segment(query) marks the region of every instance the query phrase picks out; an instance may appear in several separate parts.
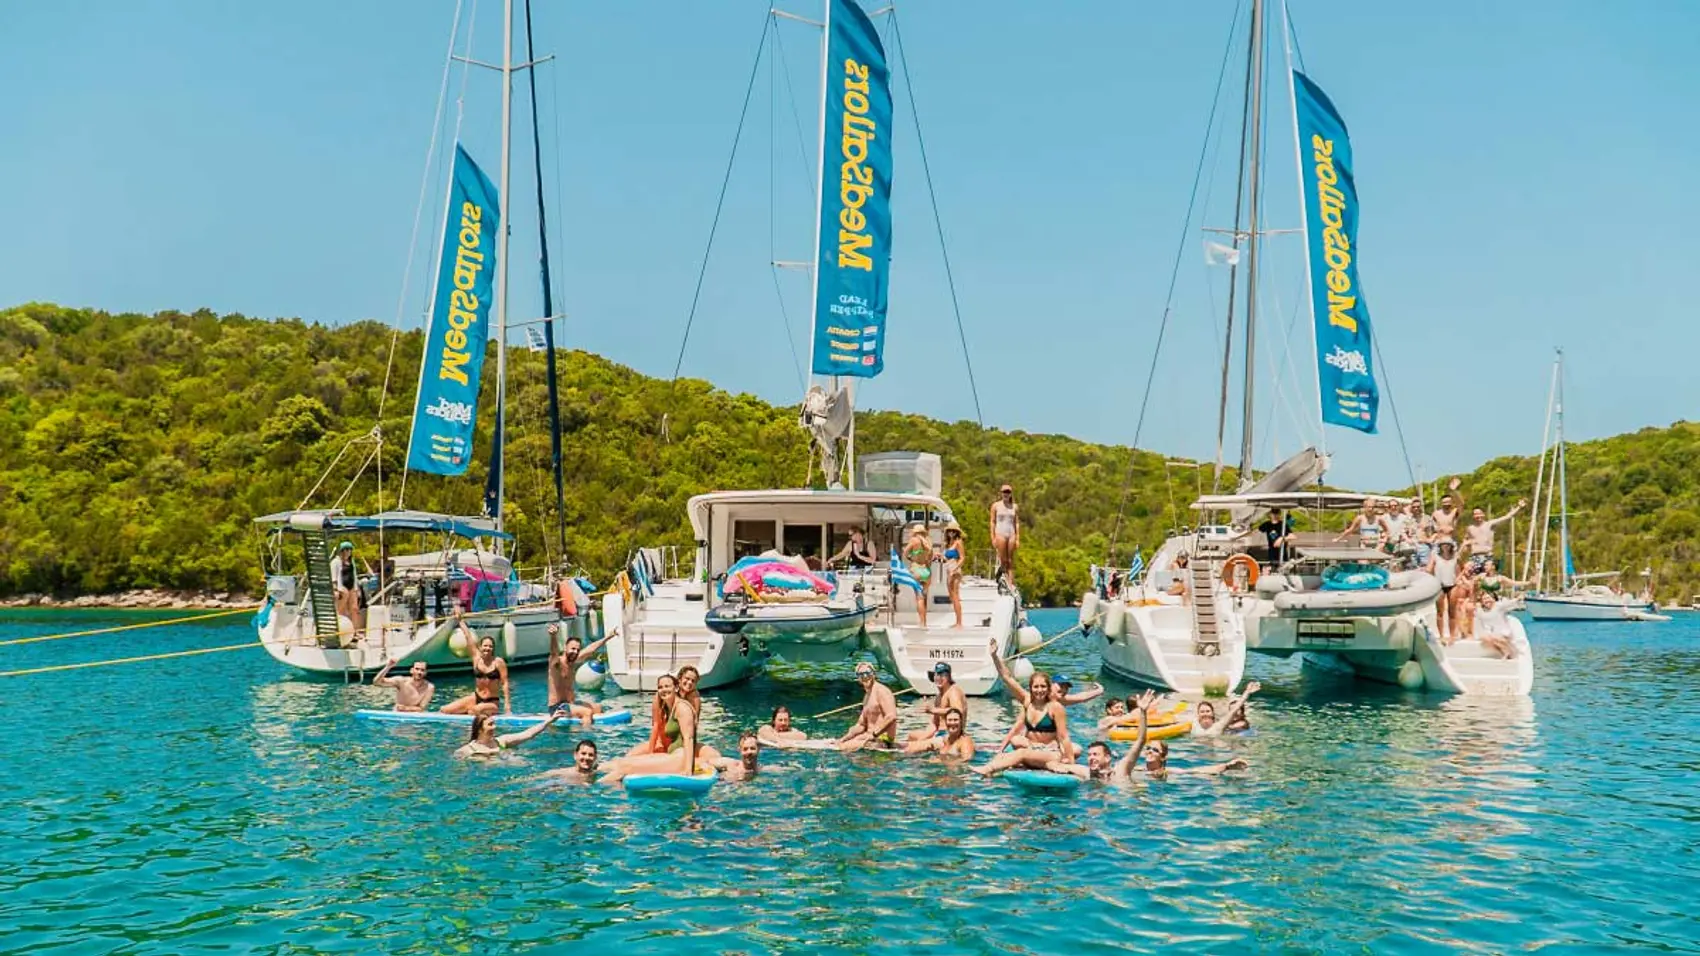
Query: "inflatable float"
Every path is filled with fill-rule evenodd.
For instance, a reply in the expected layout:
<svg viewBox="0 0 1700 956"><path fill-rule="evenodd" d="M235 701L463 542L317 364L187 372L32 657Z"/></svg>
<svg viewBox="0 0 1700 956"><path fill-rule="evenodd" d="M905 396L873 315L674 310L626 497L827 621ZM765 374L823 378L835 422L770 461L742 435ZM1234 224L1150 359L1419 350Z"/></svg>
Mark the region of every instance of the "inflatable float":
<svg viewBox="0 0 1700 956"><path fill-rule="evenodd" d="M643 774L624 777L621 781L628 793L644 795L700 795L708 792L717 780L717 770L707 769L694 775L676 774Z"/></svg>
<svg viewBox="0 0 1700 956"><path fill-rule="evenodd" d="M1062 791L1077 789L1083 782L1077 775L1061 773L1044 770L1019 769L1004 772L1002 776L1010 782L1024 789L1033 790Z"/></svg>
<svg viewBox="0 0 1700 956"><path fill-rule="evenodd" d="M1146 737L1147 742L1167 739L1190 734L1192 727L1192 721L1181 721L1152 726L1148 726ZM1138 728L1134 726L1119 726L1109 729L1107 736L1111 741L1122 742L1135 742L1138 738Z"/></svg>
<svg viewBox="0 0 1700 956"><path fill-rule="evenodd" d="M420 724L454 724L464 726L471 724L473 717L469 714L447 714L437 711L415 712L369 709L360 709L355 712L356 718L382 722ZM493 718L497 728L508 729L529 727L547 720L547 714L498 714ZM615 725L630 724L634 718L630 710L623 708L601 711L592 719L595 725ZM578 719L563 716L556 723L570 725L578 723Z"/></svg>

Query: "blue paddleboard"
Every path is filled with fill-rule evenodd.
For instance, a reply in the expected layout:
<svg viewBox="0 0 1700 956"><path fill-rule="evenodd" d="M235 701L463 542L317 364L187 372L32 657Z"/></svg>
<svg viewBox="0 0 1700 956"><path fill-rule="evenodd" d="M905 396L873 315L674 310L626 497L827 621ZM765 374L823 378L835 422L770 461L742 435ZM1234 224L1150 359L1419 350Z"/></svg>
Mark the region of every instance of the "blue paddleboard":
<svg viewBox="0 0 1700 956"><path fill-rule="evenodd" d="M718 773L713 770L691 776L680 774L647 774L627 776L621 780L628 793L646 795L690 794L695 795L707 793L717 780Z"/></svg>
<svg viewBox="0 0 1700 956"><path fill-rule="evenodd" d="M1003 772L1002 776L1011 782L1025 789L1040 790L1075 790L1083 783L1077 776L1043 770L1020 769Z"/></svg>
<svg viewBox="0 0 1700 956"><path fill-rule="evenodd" d="M407 712L389 710L361 709L355 712L357 718L392 723L471 725L472 718L471 714L445 714L437 711ZM496 726L503 729L521 729L540 723L547 718L547 714L497 714L494 719ZM596 725L631 724L633 717L630 711L624 708L599 712L593 719ZM578 723L577 719L564 716L557 721L557 725L571 727Z"/></svg>

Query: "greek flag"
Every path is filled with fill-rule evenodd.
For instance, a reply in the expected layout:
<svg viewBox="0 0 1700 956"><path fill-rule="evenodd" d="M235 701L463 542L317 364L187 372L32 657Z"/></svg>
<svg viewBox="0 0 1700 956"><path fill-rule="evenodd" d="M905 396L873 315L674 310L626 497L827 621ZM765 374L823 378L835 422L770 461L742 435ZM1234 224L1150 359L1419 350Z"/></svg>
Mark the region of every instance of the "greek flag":
<svg viewBox="0 0 1700 956"><path fill-rule="evenodd" d="M1140 552L1136 551L1128 570L1128 581L1131 582L1139 577L1145 567L1145 562Z"/></svg>
<svg viewBox="0 0 1700 956"><path fill-rule="evenodd" d="M895 546L891 551L890 561L891 573L891 578L893 585L907 587L919 594L922 590L920 583L908 570L900 559Z"/></svg>

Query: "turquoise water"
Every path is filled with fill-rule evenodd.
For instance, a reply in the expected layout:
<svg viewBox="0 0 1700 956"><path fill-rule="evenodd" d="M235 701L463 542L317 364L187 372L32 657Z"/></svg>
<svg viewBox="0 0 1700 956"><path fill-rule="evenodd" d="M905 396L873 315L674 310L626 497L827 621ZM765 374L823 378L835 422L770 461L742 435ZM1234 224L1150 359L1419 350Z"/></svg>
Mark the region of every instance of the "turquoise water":
<svg viewBox="0 0 1700 956"><path fill-rule="evenodd" d="M381 691L297 678L256 649L0 681L0 722L15 735L0 760L9 806L0 820L0 953L548 953L588 945L587 952L1091 952L1121 950L1328 952L1589 952L1629 946L1700 950L1693 899L1700 871L1699 614L1666 624L1531 626L1538 657L1531 701L1428 697L1311 674L1287 662L1255 658L1257 735L1228 743L1178 743L1176 765L1244 755L1253 769L1234 777L1040 796L930 763L871 755L767 754L769 770L750 785L720 785L702 801L632 799L602 790L537 787L527 777L566 762L577 732L548 733L509 764L466 764L449 758L460 737L450 728L357 724L352 710L386 703ZM805 716L853 699L848 665L710 693L710 740L724 748L781 700ZM248 636L238 617L222 621L4 648L6 669L233 643ZM133 616L52 612L0 616L0 640L137 619ZM1039 654L1040 665L1078 675L1096 672L1083 641L1070 637ZM542 706L541 674L517 671L520 709ZM983 728L1010 713L1003 700L973 703ZM1072 623L1072 612L1042 612L1035 620L1050 634ZM597 732L609 745L635 743L636 732ZM839 717L807 729L838 732Z"/></svg>

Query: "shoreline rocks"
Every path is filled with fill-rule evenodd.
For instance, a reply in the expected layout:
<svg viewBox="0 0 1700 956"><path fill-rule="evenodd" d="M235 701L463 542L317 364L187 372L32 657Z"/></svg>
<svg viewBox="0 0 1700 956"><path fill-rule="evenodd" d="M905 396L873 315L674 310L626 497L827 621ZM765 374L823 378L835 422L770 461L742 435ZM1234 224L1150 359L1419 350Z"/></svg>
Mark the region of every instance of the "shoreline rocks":
<svg viewBox="0 0 1700 956"><path fill-rule="evenodd" d="M116 609L232 609L256 605L258 601L245 594L222 591L178 591L158 589L139 589L106 594L66 596L37 593L0 597L0 608L59 608L64 609L87 608Z"/></svg>

